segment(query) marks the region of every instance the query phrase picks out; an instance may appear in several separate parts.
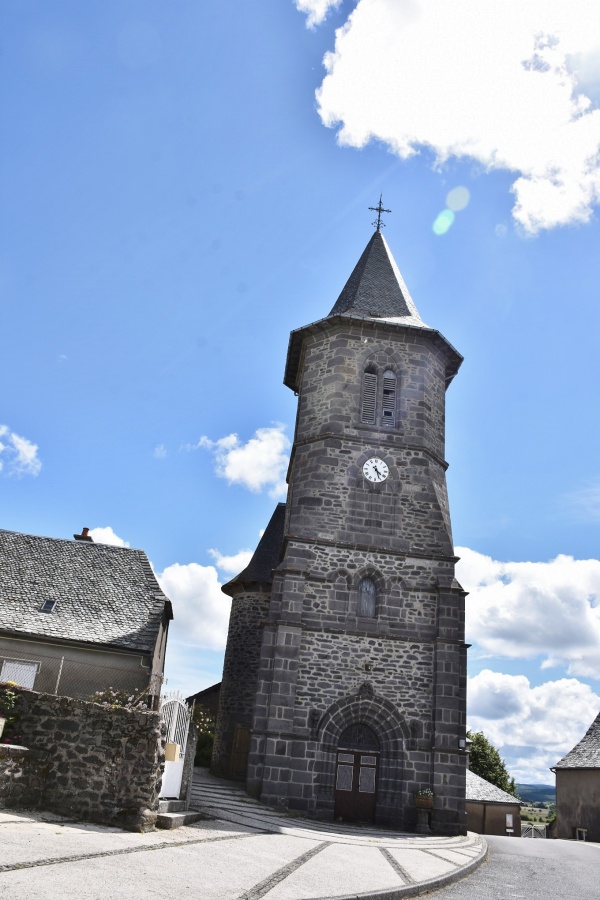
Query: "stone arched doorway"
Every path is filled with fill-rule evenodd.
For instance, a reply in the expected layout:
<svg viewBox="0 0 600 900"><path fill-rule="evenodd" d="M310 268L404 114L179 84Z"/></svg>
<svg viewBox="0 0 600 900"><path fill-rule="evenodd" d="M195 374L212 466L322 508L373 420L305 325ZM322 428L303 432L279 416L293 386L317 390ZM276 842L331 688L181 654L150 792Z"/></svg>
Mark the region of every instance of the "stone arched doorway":
<svg viewBox="0 0 600 900"><path fill-rule="evenodd" d="M377 790L379 778L380 750L379 741L374 731L368 725L359 722L347 727L339 736L336 758L335 785L335 800L334 817L348 821L373 823L375 817Z"/></svg>

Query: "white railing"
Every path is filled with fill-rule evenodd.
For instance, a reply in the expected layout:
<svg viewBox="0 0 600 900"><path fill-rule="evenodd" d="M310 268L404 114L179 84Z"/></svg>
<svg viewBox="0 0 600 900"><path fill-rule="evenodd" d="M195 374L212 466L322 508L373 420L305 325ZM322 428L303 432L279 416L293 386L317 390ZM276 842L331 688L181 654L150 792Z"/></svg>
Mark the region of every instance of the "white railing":
<svg viewBox="0 0 600 900"><path fill-rule="evenodd" d="M521 830L521 838L537 838L546 839L546 825L535 825L528 823L522 823Z"/></svg>

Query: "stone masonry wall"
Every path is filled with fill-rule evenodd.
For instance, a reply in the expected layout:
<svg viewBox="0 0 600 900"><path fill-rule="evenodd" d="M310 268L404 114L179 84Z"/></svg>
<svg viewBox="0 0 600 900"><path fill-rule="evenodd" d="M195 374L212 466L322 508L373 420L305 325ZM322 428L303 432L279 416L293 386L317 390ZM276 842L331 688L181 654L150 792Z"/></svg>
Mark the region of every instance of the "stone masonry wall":
<svg viewBox="0 0 600 900"><path fill-rule="evenodd" d="M406 719L426 719L431 707L432 682L432 645L377 639L373 637L309 632L304 631L299 657L299 669L296 684L296 724L307 726L309 709L315 706L321 715L330 705L356 690L367 678L379 695L390 700ZM372 666L367 675L365 666Z"/></svg>
<svg viewBox="0 0 600 900"><path fill-rule="evenodd" d="M345 326L330 327L306 339L306 354L299 395L298 423L295 441L299 444L308 437L330 433L361 438L378 433L384 441L386 434L405 435L413 445L426 447L440 459L444 457L445 353L436 343L434 336L424 330L390 328L384 324L375 329L372 323L360 325L355 321ZM382 374L387 369L394 371L398 380L398 392L396 428L362 424L360 414L362 374L367 366Z"/></svg>
<svg viewBox="0 0 600 900"><path fill-rule="evenodd" d="M227 643L219 701L219 708L211 768L217 774L229 774L232 744L236 724L251 727L260 659L262 632L261 623L268 613L270 594L256 591L240 593L233 598L230 617Z"/></svg>
<svg viewBox="0 0 600 900"><path fill-rule="evenodd" d="M416 334L382 328L380 335L368 327L354 323L343 329L341 325L307 339L300 391L297 425L291 467L287 530L295 537L316 538L398 552L453 556L445 478L444 445L445 354L425 332ZM362 373L367 365L375 367L381 376L387 367L397 373L398 385L394 425L366 425L360 421ZM371 455L383 458L391 474L385 483L372 485L363 478L362 465Z"/></svg>
<svg viewBox="0 0 600 900"><path fill-rule="evenodd" d="M445 475L444 446L447 345L427 330L351 321L321 325L305 336L299 381L299 403L287 498L285 556L275 571L267 626L263 628L263 661L259 672L247 788L266 802L326 817L334 815L334 758L337 738L346 726L361 721L373 728L381 745L381 764L376 821L401 827L413 824L412 791L432 787L436 795L432 822L438 833L462 834L467 826L464 806L465 758L458 745L465 732L464 594L454 583L454 558ZM381 394L377 394L375 424L362 423L361 404L363 372L376 372L379 386L387 368L397 375L395 421L383 423ZM377 607L374 617L358 616L358 585L366 575L377 584ZM374 485L365 479L362 466L369 457L381 457L389 468L389 478ZM326 735L317 723L335 714L335 728ZM350 700L366 681L373 698ZM386 723L398 720L391 731Z"/></svg>
<svg viewBox="0 0 600 900"><path fill-rule="evenodd" d="M20 694L17 707L20 741L27 747L42 754L40 766L29 765L25 759L20 773L6 765L0 778L0 798L6 805L19 807L32 805L68 816L114 825L136 831L152 830L154 826L164 758L160 713L106 707L85 701L15 689ZM14 780L35 777L40 782L15 792ZM5 785L12 780L13 790Z"/></svg>
<svg viewBox="0 0 600 900"><path fill-rule="evenodd" d="M12 807L37 808L41 803L45 780L48 768L48 753L32 751L25 747L0 744L0 807Z"/></svg>

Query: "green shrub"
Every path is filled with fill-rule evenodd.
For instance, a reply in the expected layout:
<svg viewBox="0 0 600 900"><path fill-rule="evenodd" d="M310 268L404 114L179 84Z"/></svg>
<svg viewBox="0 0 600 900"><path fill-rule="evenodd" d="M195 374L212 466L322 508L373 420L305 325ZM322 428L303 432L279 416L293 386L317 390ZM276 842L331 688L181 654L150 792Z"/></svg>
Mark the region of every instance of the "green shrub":
<svg viewBox="0 0 600 900"><path fill-rule="evenodd" d="M19 695L16 691L12 690L12 683L7 683L0 687L0 717L6 719L0 743L7 744L19 744L22 738L18 731L18 725L20 718L18 711L18 705Z"/></svg>
<svg viewBox="0 0 600 900"><path fill-rule="evenodd" d="M195 706L192 719L196 728L197 736L197 744L194 765L199 766L206 767L210 766L215 734L216 720L213 714L199 703Z"/></svg>

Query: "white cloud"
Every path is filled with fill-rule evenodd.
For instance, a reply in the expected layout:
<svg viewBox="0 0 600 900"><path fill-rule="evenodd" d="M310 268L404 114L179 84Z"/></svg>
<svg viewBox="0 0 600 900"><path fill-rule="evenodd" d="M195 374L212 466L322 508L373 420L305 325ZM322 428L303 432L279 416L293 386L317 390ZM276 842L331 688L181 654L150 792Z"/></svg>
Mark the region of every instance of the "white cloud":
<svg viewBox="0 0 600 900"><path fill-rule="evenodd" d="M153 457L157 459L162 459L166 458L167 454L167 450L164 444L158 444L153 451Z"/></svg>
<svg viewBox="0 0 600 900"><path fill-rule="evenodd" d="M214 454L216 462L216 472L218 476L226 479L229 484L240 484L256 494L268 488L269 496L275 498L285 496L287 489L285 479L289 459L290 441L285 432L285 425L278 424L274 426L257 429L253 437L245 443L241 442L237 434L231 434L215 441L203 436L196 445L187 445L185 449L190 450L200 448L211 450Z"/></svg>
<svg viewBox="0 0 600 900"><path fill-rule="evenodd" d="M486 736L499 750L506 762L509 773L522 783L551 782L552 776L548 769L557 763L581 738L598 713L600 706L600 697L587 685L573 678L556 680L533 687L525 676L504 674L486 669L468 680L468 723L471 730L484 732Z"/></svg>
<svg viewBox="0 0 600 900"><path fill-rule="evenodd" d="M96 543L101 543L115 546L129 548L130 544L116 534L111 526L91 528L89 532L90 535Z"/></svg>
<svg viewBox="0 0 600 900"><path fill-rule="evenodd" d="M5 425L0 425L0 447L0 471L4 471L9 475L20 477L24 475L36 476L41 472L42 464L38 456L38 445L12 431Z"/></svg>
<svg viewBox="0 0 600 900"><path fill-rule="evenodd" d="M231 600L219 590L221 586L215 567L191 563L184 565L175 563L156 575L162 589L173 603L174 619L170 629L169 641L187 645L193 642L199 648L207 648L213 650L221 650L225 648Z"/></svg>
<svg viewBox="0 0 600 900"><path fill-rule="evenodd" d="M243 571L249 563L254 551L249 550L242 550L235 554L227 556L223 555L216 549L209 549L208 552L214 561L217 567L228 574L235 575Z"/></svg>
<svg viewBox="0 0 600 900"><path fill-rule="evenodd" d="M509 658L543 658L542 668L566 664L568 673L600 679L600 560L576 560L569 556L560 555L550 562L499 562L467 548L456 548L461 559L456 568L457 577L469 594L466 604L467 640L475 645L481 654Z"/></svg>
<svg viewBox="0 0 600 900"><path fill-rule="evenodd" d="M324 57L327 75L316 95L323 123L338 128L339 143L360 148L371 140L380 140L403 159L425 148L431 151L439 164L453 157L467 157L489 169L507 170L513 175L514 217L527 234L569 223L588 221L600 196L600 5L596 0L525 0L507 5L506 0L359 0L344 26L336 31L335 50ZM325 0L297 0L297 6L309 13L309 22L319 23L332 5Z"/></svg>
<svg viewBox="0 0 600 900"><path fill-rule="evenodd" d="M325 18L330 9L334 9L340 6L342 0L295 0L296 6L298 10L307 14L307 23L308 27L312 27L322 22Z"/></svg>

